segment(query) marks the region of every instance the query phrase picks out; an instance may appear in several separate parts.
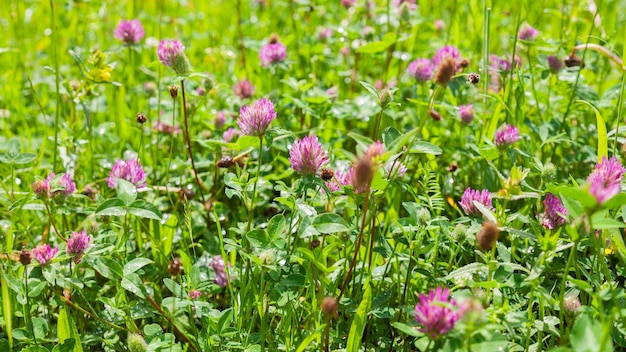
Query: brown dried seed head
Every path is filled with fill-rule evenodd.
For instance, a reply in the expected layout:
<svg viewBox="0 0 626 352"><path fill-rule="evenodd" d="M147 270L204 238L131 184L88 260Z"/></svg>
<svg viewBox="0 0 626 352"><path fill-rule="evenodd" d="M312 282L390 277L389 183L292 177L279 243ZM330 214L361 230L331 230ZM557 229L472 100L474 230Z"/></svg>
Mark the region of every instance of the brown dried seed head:
<svg viewBox="0 0 626 352"><path fill-rule="evenodd" d="M481 229L477 235L477 243L480 250L485 251L491 250L494 245L497 241L499 234L499 230L496 224L492 222L484 222Z"/></svg>
<svg viewBox="0 0 626 352"><path fill-rule="evenodd" d="M333 297L328 296L323 299L323 300L321 304L321 308L324 314L331 317L335 318L339 315L337 313L338 307L338 303L337 299Z"/></svg>
<svg viewBox="0 0 626 352"><path fill-rule="evenodd" d="M23 247L19 255L19 260L21 264L25 266L31 263L32 259L32 254L30 250L29 250L25 247Z"/></svg>
<svg viewBox="0 0 626 352"><path fill-rule="evenodd" d="M179 89L178 86L174 85L173 85L168 88L169 90L170 95L172 99L176 99L177 98Z"/></svg>
<svg viewBox="0 0 626 352"><path fill-rule="evenodd" d="M564 62L567 67L571 67L580 66L581 68L585 66L584 65L581 58L576 55L573 52Z"/></svg>
<svg viewBox="0 0 626 352"><path fill-rule="evenodd" d="M480 81L480 75L477 73L470 73L467 78L467 82L473 85L477 85Z"/></svg>
<svg viewBox="0 0 626 352"><path fill-rule="evenodd" d="M147 122L147 116L144 114L140 112L138 112L136 116L136 119L137 123L142 124L146 122Z"/></svg>
<svg viewBox="0 0 626 352"><path fill-rule="evenodd" d="M181 273L182 269L182 263L181 259L176 257L169 263L168 268L168 273L173 276L177 276Z"/></svg>
<svg viewBox="0 0 626 352"><path fill-rule="evenodd" d="M456 72L456 65L455 60L448 56L441 62L438 68L437 72L435 76L435 82L444 86L446 86L452 79Z"/></svg>
<svg viewBox="0 0 626 352"><path fill-rule="evenodd" d="M361 193L366 192L369 187L374 176L374 164L372 158L367 156L362 156L364 157L359 158L354 166L354 176L352 180L352 185L356 193Z"/></svg>
<svg viewBox="0 0 626 352"><path fill-rule="evenodd" d="M330 181L334 176L334 171L328 168L324 168L321 172L321 178L325 181Z"/></svg>
<svg viewBox="0 0 626 352"><path fill-rule="evenodd" d="M314 249L320 246L321 242L319 239L315 239L310 242L310 248L313 249Z"/></svg>
<svg viewBox="0 0 626 352"><path fill-rule="evenodd" d="M234 165L235 164L235 160L230 156L224 156L217 162L217 166L221 168L228 168Z"/></svg>
<svg viewBox="0 0 626 352"><path fill-rule="evenodd" d="M469 59L464 58L460 61L459 65L461 68L465 68L469 67L470 63Z"/></svg>
<svg viewBox="0 0 626 352"><path fill-rule="evenodd" d="M279 42L279 36L277 34L273 33L270 35L269 42L271 44L275 44L275 43Z"/></svg>
<svg viewBox="0 0 626 352"><path fill-rule="evenodd" d="M457 163L455 162L451 162L453 163L450 163L448 167L448 171L452 173L456 171L458 168L459 167Z"/></svg>

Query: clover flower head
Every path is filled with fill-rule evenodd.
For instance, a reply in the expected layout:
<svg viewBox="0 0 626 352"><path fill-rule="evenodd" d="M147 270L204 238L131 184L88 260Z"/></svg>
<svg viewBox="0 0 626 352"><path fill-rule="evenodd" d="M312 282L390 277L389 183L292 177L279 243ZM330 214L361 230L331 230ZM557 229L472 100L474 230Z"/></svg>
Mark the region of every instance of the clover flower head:
<svg viewBox="0 0 626 352"><path fill-rule="evenodd" d="M432 339L444 335L454 328L459 316L456 310L458 307L455 299L450 297L448 288L437 287L435 290L431 290L429 295L419 294L419 302L416 304L414 316L420 326L421 325L420 331L426 334Z"/></svg>
<svg viewBox="0 0 626 352"><path fill-rule="evenodd" d="M478 208L474 205L474 201L479 203L490 209L493 209L492 205L492 201L488 190L484 189L481 191L472 189L468 187L465 191L459 203L466 214L472 216L479 217L483 215Z"/></svg>
<svg viewBox="0 0 626 352"><path fill-rule="evenodd" d="M114 33L115 38L121 41L126 45L136 44L140 42L144 38L145 34L144 29L140 21L136 19L131 20L121 20L118 25Z"/></svg>

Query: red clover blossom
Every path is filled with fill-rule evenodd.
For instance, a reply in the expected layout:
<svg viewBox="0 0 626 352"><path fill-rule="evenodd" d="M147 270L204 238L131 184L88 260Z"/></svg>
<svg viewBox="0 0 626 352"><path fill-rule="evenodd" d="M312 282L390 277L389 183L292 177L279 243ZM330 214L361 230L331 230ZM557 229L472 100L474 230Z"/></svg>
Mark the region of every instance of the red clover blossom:
<svg viewBox="0 0 626 352"><path fill-rule="evenodd" d="M240 112L240 118L237 122L241 130L244 135L255 136L261 137L266 131L272 121L276 118L276 114L273 103L270 100L263 98L254 102L250 105L241 107Z"/></svg>
<svg viewBox="0 0 626 352"><path fill-rule="evenodd" d="M126 45L136 44L144 38L145 34L144 29L140 21L136 19L131 20L121 20L118 25L114 33L115 38L121 41Z"/></svg>
<svg viewBox="0 0 626 352"><path fill-rule="evenodd" d="M488 190L484 189L482 191L474 190L468 187L465 191L459 203L467 215L478 217L483 215L478 208L474 205L474 201L478 202L488 208L493 209L492 205L492 201Z"/></svg>
<svg viewBox="0 0 626 352"><path fill-rule="evenodd" d="M322 149L322 147L316 135L311 135L295 141L291 147L289 160L294 170L304 175L314 175L320 170L323 165L327 164L328 160L328 153Z"/></svg>
<svg viewBox="0 0 626 352"><path fill-rule="evenodd" d="M135 159L131 159L126 161L122 160L117 160L113 166L111 171L106 179L108 186L113 189L117 189L117 180L121 178L133 184L137 187L146 187L146 175L140 163Z"/></svg>
<svg viewBox="0 0 626 352"><path fill-rule="evenodd" d="M39 262L41 266L47 265L52 260L59 250L57 246L52 250L49 244L43 244L36 247L32 250L32 253Z"/></svg>
<svg viewBox="0 0 626 352"><path fill-rule="evenodd" d="M625 170L620 161L613 157L610 159L603 157L601 161L596 166L593 172L588 176L587 181L589 185L589 193L594 196L599 204L602 204L614 196L621 192L621 183Z"/></svg>
<svg viewBox="0 0 626 352"><path fill-rule="evenodd" d="M415 307L415 318L421 326L420 331L426 334L432 339L445 334L453 329L459 317L455 309L458 307L455 299L450 297L448 288L443 289L438 286L435 290L431 290L428 296L424 294L419 294L419 301Z"/></svg>

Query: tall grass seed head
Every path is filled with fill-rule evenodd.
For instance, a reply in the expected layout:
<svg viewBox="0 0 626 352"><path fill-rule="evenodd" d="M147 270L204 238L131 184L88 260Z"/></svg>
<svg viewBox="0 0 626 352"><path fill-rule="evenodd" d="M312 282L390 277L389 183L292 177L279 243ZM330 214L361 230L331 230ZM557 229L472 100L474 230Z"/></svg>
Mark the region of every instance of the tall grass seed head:
<svg viewBox="0 0 626 352"><path fill-rule="evenodd" d="M499 230L496 224L488 221L483 223L481 228L477 235L477 244L480 250L484 251L488 251L492 249L492 248L496 243L498 239L499 235Z"/></svg>

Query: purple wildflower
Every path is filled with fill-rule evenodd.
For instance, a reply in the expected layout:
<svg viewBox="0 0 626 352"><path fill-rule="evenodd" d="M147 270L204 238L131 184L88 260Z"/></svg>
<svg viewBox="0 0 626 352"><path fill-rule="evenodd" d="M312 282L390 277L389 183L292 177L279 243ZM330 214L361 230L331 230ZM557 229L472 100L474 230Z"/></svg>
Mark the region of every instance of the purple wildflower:
<svg viewBox="0 0 626 352"><path fill-rule="evenodd" d="M518 128L509 124L507 124L502 126L495 132L494 136L495 144L498 149L504 149L513 144L517 141L521 139Z"/></svg>
<svg viewBox="0 0 626 352"><path fill-rule="evenodd" d="M348 8L352 6L356 3L356 0L341 0L341 4L346 8Z"/></svg>
<svg viewBox="0 0 626 352"><path fill-rule="evenodd" d="M561 202L559 198L551 193L548 193L546 197L543 202L544 208L544 213L542 216L542 225L549 229L553 229L561 226L565 224L567 220L568 213L566 209Z"/></svg>
<svg viewBox="0 0 626 352"><path fill-rule="evenodd" d="M55 173L52 172L47 176L45 180L39 180L34 182L31 187L36 195L41 198L55 197L59 196L63 199L76 191L76 186L70 174L66 173L60 177L56 177Z"/></svg>
<svg viewBox="0 0 626 352"><path fill-rule="evenodd" d="M41 198L48 198L50 195L51 186L51 182L55 175L54 173L50 173L44 180L38 180L34 182L31 186L36 196L37 196Z"/></svg>
<svg viewBox="0 0 626 352"><path fill-rule="evenodd" d="M326 41L330 39L332 37L333 33L333 29L328 27L323 29L322 29L319 34L318 37L320 41Z"/></svg>
<svg viewBox="0 0 626 352"><path fill-rule="evenodd" d="M402 179L406 173L407 170L406 166L402 163L398 161L390 161L385 165L384 169L386 174L388 178L392 176L393 176L399 179Z"/></svg>
<svg viewBox="0 0 626 352"><path fill-rule="evenodd" d="M368 148L365 153L366 156L373 159L382 156L384 153L385 148L384 145L380 141L376 141L368 146Z"/></svg>
<svg viewBox="0 0 626 352"><path fill-rule="evenodd" d="M189 298L193 300L198 298L202 296L202 292L198 290L193 289L189 291L188 296Z"/></svg>
<svg viewBox="0 0 626 352"><path fill-rule="evenodd" d="M70 238L68 239L67 244L66 252L67 254L75 257L75 261L76 263L80 262L81 258L85 251L88 247L91 240L91 237L87 235L85 230L79 232L73 232Z"/></svg>
<svg viewBox="0 0 626 352"><path fill-rule="evenodd" d="M334 173L334 178L329 181L325 183L330 192L334 192L340 190L342 186L350 185L352 181L351 176L351 170L347 172L338 171Z"/></svg>
<svg viewBox="0 0 626 352"><path fill-rule="evenodd" d="M209 264L209 266L212 268L216 275L216 278L214 279L214 283L222 287L226 287L228 284L228 279L225 270L225 266L224 259L220 256L214 256Z"/></svg>
<svg viewBox="0 0 626 352"><path fill-rule="evenodd" d="M482 191L474 190L468 187L465 191L459 203L467 215L478 217L483 215L478 208L474 205L474 201L479 203L490 209L493 209L491 200L490 195L488 190L484 189Z"/></svg>
<svg viewBox="0 0 626 352"><path fill-rule="evenodd" d="M402 4L406 3L409 10L415 10L417 7L417 3L416 5L417 0L393 0L393 5L398 8L400 8Z"/></svg>
<svg viewBox="0 0 626 352"><path fill-rule="evenodd" d="M471 123L473 121L475 113L474 108L472 104L466 104L468 105L463 105L459 106L459 114L461 121L467 124Z"/></svg>
<svg viewBox="0 0 626 352"><path fill-rule="evenodd" d="M127 45L136 44L144 38L145 34L144 29L140 21L136 19L131 20L121 20L118 25L114 33L115 38L121 41Z"/></svg>
<svg viewBox="0 0 626 352"><path fill-rule="evenodd" d="M415 79L418 83L422 83L430 80L433 76L434 67L430 59L424 58L419 58L409 64L407 69L407 73Z"/></svg>
<svg viewBox="0 0 626 352"><path fill-rule="evenodd" d="M445 23L442 19L438 19L434 21L434 26L437 31L443 31L445 28Z"/></svg>
<svg viewBox="0 0 626 352"><path fill-rule="evenodd" d="M64 188L63 193L66 197L75 192L76 190L76 186L70 174L66 173L58 180L58 185Z"/></svg>
<svg viewBox="0 0 626 352"><path fill-rule="evenodd" d="M215 123L217 129L221 129L224 125L226 120L225 112L223 111L221 111L216 114Z"/></svg>
<svg viewBox="0 0 626 352"><path fill-rule="evenodd" d="M503 57L499 57L495 55L490 55L490 68L497 73L504 74L508 73L513 69L521 66L521 58L518 56L516 56L512 59L505 58Z"/></svg>
<svg viewBox="0 0 626 352"><path fill-rule="evenodd" d="M138 187L146 187L146 175L140 163L135 159L131 159L126 161L118 159L113 166L111 171L106 179L108 186L113 189L117 189L117 180L121 178L133 184Z"/></svg>
<svg viewBox="0 0 626 352"><path fill-rule="evenodd" d="M254 102L249 106L243 106L240 110L240 118L237 122L243 134L251 136L262 136L266 131L272 121L276 118L276 114L273 103L270 100L263 98Z"/></svg>
<svg viewBox="0 0 626 352"><path fill-rule="evenodd" d="M158 132L166 134L173 134L175 135L181 133L182 130L181 130L179 125L173 125L173 126L161 121L157 121L153 126L153 129Z"/></svg>
<svg viewBox="0 0 626 352"><path fill-rule="evenodd" d="M233 91L235 95L241 99L244 99L252 97L254 93L255 89L255 88L249 80L245 79L243 79L235 84L233 87Z"/></svg>
<svg viewBox="0 0 626 352"><path fill-rule="evenodd" d="M547 59L548 65L551 72L555 74L559 72L560 72L563 67L564 63L563 60L556 56L551 55L547 57Z"/></svg>
<svg viewBox="0 0 626 352"><path fill-rule="evenodd" d="M621 181L626 170L614 156L610 159L603 157L601 161L596 165L594 171L588 176L587 181L589 185L589 191L596 199L598 204L602 204L614 196L621 192Z"/></svg>
<svg viewBox="0 0 626 352"><path fill-rule="evenodd" d="M518 38L521 40L530 41L534 41L537 37L539 33L539 31L527 23L524 23L521 27L518 34Z"/></svg>
<svg viewBox="0 0 626 352"><path fill-rule="evenodd" d="M290 150L290 156L289 160L294 170L304 175L313 175L317 173L320 168L328 162L328 153L322 149L322 146L315 135L305 137L300 140L295 140Z"/></svg>
<svg viewBox="0 0 626 352"><path fill-rule="evenodd" d="M458 48L454 46L449 45L437 50L432 60L435 67L439 67L440 64L446 60L443 60L447 57L452 58L456 64L458 70L460 64L461 58Z"/></svg>
<svg viewBox="0 0 626 352"><path fill-rule="evenodd" d="M431 290L429 295L419 294L419 301L415 307L415 318L422 327L420 331L426 334L432 339L447 333L452 329L459 318L458 314L455 310L457 307L456 299L450 297L448 288L443 289L438 286L435 290Z"/></svg>
<svg viewBox="0 0 626 352"><path fill-rule="evenodd" d="M232 128L227 129L223 134L223 140L227 143L231 142L235 136L239 135L239 131L237 129L230 127Z"/></svg>
<svg viewBox="0 0 626 352"><path fill-rule="evenodd" d="M41 266L47 265L54 257L58 251L58 247L51 249L50 245L46 244L43 244L36 247L32 250L32 253L39 262Z"/></svg>
<svg viewBox="0 0 626 352"><path fill-rule="evenodd" d="M185 52L185 47L179 40L162 40L159 44L157 51L158 58L164 65L171 68L179 75L186 74L190 69L190 64Z"/></svg>
<svg viewBox="0 0 626 352"><path fill-rule="evenodd" d="M259 52L259 57L261 61L262 66L266 67L272 64L284 61L286 57L286 46L276 39L274 40L270 40L269 44L264 45Z"/></svg>

